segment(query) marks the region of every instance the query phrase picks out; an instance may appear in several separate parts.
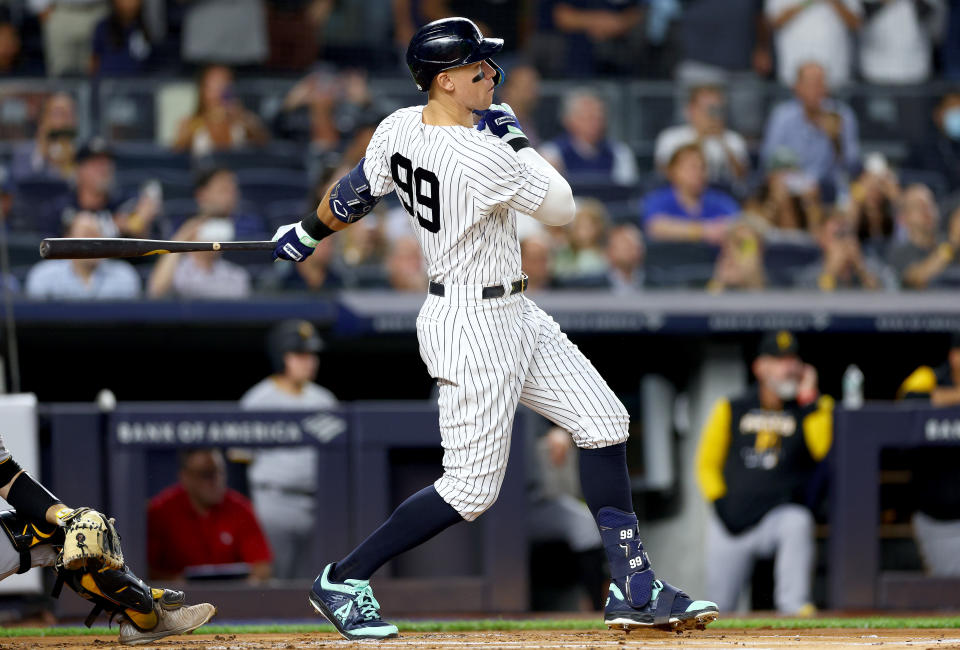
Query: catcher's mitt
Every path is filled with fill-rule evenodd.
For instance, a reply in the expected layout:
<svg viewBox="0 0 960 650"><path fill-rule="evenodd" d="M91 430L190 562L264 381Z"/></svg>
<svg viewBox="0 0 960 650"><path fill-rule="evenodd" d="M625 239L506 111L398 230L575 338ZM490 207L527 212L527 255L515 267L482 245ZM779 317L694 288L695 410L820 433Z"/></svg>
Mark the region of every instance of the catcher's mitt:
<svg viewBox="0 0 960 650"><path fill-rule="evenodd" d="M114 520L90 508L78 508L71 510L64 510L57 513L57 518L64 529L65 539L57 564L69 570L75 570L85 567L98 569L103 567L119 570L123 568L124 563L119 536L114 526Z"/></svg>

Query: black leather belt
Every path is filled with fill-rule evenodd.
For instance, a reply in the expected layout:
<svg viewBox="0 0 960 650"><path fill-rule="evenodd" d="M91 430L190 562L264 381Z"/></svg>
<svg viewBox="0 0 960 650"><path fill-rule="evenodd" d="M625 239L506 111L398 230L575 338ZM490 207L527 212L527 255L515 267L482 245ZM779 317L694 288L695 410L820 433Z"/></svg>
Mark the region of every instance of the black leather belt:
<svg viewBox="0 0 960 650"><path fill-rule="evenodd" d="M505 293L504 285L483 286L482 293L482 299L490 299L503 297ZM511 289L508 296L516 293L526 291L529 278L525 275L519 280L514 281L511 285ZM428 293L442 298L445 294L445 289L443 284L430 281L429 286Z"/></svg>

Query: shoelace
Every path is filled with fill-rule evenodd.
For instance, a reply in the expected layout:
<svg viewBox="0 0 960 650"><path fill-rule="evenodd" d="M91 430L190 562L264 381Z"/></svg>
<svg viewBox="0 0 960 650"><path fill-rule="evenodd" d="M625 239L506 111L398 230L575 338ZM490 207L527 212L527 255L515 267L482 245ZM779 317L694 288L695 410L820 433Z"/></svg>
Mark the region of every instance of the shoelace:
<svg viewBox="0 0 960 650"><path fill-rule="evenodd" d="M379 604L373 595L371 586L367 584L359 589L355 601L357 608L363 617L364 621L379 620Z"/></svg>

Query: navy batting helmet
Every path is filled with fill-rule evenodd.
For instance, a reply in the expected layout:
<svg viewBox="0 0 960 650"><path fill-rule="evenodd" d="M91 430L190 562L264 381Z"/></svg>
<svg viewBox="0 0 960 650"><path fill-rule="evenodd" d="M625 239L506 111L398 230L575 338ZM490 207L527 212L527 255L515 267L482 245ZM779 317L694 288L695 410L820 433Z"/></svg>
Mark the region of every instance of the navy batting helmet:
<svg viewBox="0 0 960 650"><path fill-rule="evenodd" d="M285 366L284 357L287 352L297 352L318 353L323 349L324 344L313 325L305 320L290 320L282 322L274 327L268 335L268 351L274 372L280 373L284 372Z"/></svg>
<svg viewBox="0 0 960 650"><path fill-rule="evenodd" d="M425 25L418 30L411 40L406 53L407 64L420 91L428 91L433 78L442 71L485 60L495 71L494 81L497 86L504 80L504 74L501 68L489 58L503 48L503 40L498 38L484 38L477 25L468 19L459 17L436 20Z"/></svg>

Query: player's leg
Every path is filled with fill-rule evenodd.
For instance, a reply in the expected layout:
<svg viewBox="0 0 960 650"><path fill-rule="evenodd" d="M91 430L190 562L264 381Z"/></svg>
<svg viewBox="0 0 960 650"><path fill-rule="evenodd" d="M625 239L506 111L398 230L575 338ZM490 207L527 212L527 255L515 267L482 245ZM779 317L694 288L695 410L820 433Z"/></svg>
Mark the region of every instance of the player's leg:
<svg viewBox="0 0 960 650"><path fill-rule="evenodd" d="M189 633L208 622L216 613L216 608L207 603L185 606L185 594L181 591L150 587L134 574L127 566L119 570L109 569L91 570L85 569L73 570L59 569L54 595L58 597L61 584L65 584L84 598L94 603L94 608L85 621L89 627L102 611L120 617L120 642L129 645L138 645L152 642L169 636Z"/></svg>
<svg viewBox="0 0 960 650"><path fill-rule="evenodd" d="M743 586L750 575L753 566L758 543L757 538L759 531L753 530L735 536L730 533L714 512L710 512L707 519L706 552L706 594L717 603L719 609L726 611L735 610Z"/></svg>
<svg viewBox="0 0 960 650"><path fill-rule="evenodd" d="M797 504L784 504L773 509L765 517L761 526L770 528L770 534L775 535L776 545L774 560L774 600L778 611L785 614L799 614L812 612L811 589L814 559L814 521L812 513L805 507Z"/></svg>
<svg viewBox="0 0 960 650"><path fill-rule="evenodd" d="M59 596L61 585L66 584L83 597L94 602L94 608L87 620L88 627L102 610L120 616L120 639L122 643L134 645L192 631L209 621L216 611L212 605L206 603L185 607L183 592L161 589L152 589L135 576L128 567L119 570L57 569L58 579L53 596ZM32 522L12 510L0 511L0 555L0 580L16 573L23 573L33 567L55 566L63 541L63 530L57 526L46 522Z"/></svg>
<svg viewBox="0 0 960 650"><path fill-rule="evenodd" d="M638 520L633 512L631 488L626 458L629 419L626 410L593 366L551 318L530 301L525 302L541 323L536 348L525 378L521 402L569 431L580 450L580 478L584 497L597 522L608 558L612 579L605 615L607 626L626 628L649 626L668 627L701 626L716 619L718 610L714 602L696 600L669 584L657 579L639 537Z"/></svg>
<svg viewBox="0 0 960 650"><path fill-rule="evenodd" d="M503 310L474 310L452 307L432 298L426 302L417 323L422 355L432 376L438 378L441 439L444 449L444 476L405 500L379 528L343 559L324 568L310 593L310 603L348 639L379 638L396 635L398 628L383 621L369 585L371 575L390 559L420 544L459 521L475 519L496 500L506 467L513 419L522 386L522 370L533 351L533 324L520 322L519 302Z"/></svg>

